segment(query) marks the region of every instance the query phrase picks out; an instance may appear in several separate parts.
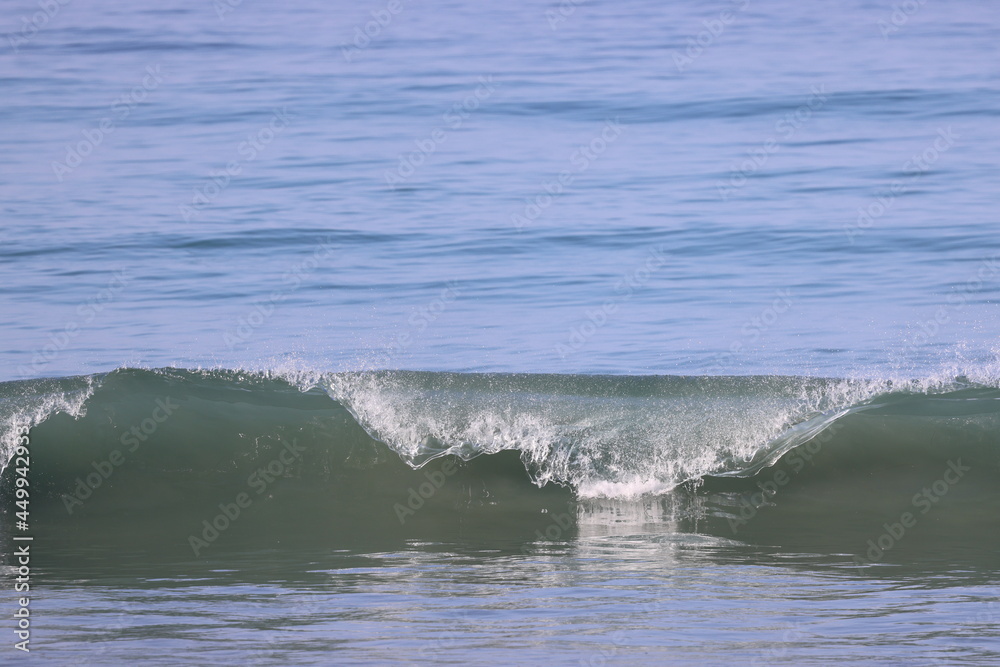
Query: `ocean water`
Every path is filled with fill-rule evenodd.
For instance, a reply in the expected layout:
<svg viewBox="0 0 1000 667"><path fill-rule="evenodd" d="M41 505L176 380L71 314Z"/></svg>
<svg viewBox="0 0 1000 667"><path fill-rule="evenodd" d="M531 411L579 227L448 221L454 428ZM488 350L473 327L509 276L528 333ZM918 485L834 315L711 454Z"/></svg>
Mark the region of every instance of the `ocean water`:
<svg viewBox="0 0 1000 667"><path fill-rule="evenodd" d="M832 664L999 664L1000 448L1000 237L996 235L1000 14L989 1L651 3L586 0L422 4L403 0L265 5L237 0L157 3L8 2L0 42L0 444L3 564L2 662L113 664Z"/></svg>

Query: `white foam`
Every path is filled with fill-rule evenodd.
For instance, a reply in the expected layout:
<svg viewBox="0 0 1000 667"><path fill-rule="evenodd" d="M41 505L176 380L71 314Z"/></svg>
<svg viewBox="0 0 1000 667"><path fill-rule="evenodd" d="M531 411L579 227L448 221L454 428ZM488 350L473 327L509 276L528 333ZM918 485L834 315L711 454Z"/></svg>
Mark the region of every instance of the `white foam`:
<svg viewBox="0 0 1000 667"><path fill-rule="evenodd" d="M677 383L689 393L664 393L647 396L581 395L533 392L531 379L451 377L448 381L438 377L397 372L333 374L329 379L329 394L343 404L370 435L388 444L414 467L447 453L466 458L508 450L518 451L536 485L554 482L569 484L583 497L631 498L667 492L678 484L749 461L791 426L821 412L878 391L874 388L804 380L799 385L762 382L758 388L752 379L730 380L741 391L727 391L729 380L721 380L710 390ZM821 390L833 386L834 396Z"/></svg>
<svg viewBox="0 0 1000 667"><path fill-rule="evenodd" d="M18 444L20 434L38 425L56 413L65 413L74 418L82 417L86 411L86 402L100 385L100 376L81 376L56 380L44 379L9 382L1 385L0 394L0 473L11 463Z"/></svg>

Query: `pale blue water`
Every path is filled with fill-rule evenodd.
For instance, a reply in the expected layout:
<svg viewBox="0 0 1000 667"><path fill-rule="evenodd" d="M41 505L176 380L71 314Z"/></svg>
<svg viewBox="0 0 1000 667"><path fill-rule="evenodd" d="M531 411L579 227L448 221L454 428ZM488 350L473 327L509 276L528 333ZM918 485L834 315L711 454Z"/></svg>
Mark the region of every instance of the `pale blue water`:
<svg viewBox="0 0 1000 667"><path fill-rule="evenodd" d="M697 372L720 362L725 371L837 374L886 368L942 306L948 322L904 361L923 366L958 350L975 358L994 350L997 265L980 285L976 275L1000 250L995 228L997 132L997 12L991 3L929 3L885 40L876 20L891 18L892 6L860 3L829 9L794 2L662 7L654 3L582 3L552 31L545 3L409 6L348 63L341 49L379 6L296 3L279 9L244 3L219 17L207 1L143 9L120 3L68 4L15 54L8 43L2 66L4 376L11 378L105 370L121 365L272 365L271 358L292 355L314 366L352 368L385 348L397 349L389 368L636 373ZM682 72L673 61L710 21L731 5L732 23ZM565 170L574 180L520 230L511 220ZM224 338L276 290L281 294L274 314L231 347ZM105 117L113 127L76 169L56 175L70 148L99 134ZM875 206L897 179L903 188L868 228L858 227L859 207ZM405 157L422 160L416 141L435 148L395 190L385 182ZM954 137L924 173L905 166L912 156L933 151L941 129ZM618 308L582 345L573 336L606 301ZM294 290L286 279L329 238L329 250ZM573 157L617 120L622 127L599 155ZM780 295L786 292L791 306L768 326L754 325ZM451 283L457 295L434 320L422 315ZM239 171L216 195L211 177L232 162ZM244 147L284 109L287 126ZM641 270L657 247L664 256L643 282ZM33 5L9 9L11 31ZM81 305L108 296L101 312L80 312ZM125 287L105 294L117 271L123 271ZM210 200L184 218L199 190ZM744 163L757 148L765 151L764 164ZM743 346L732 358L717 358L736 343Z"/></svg>
<svg viewBox="0 0 1000 667"><path fill-rule="evenodd" d="M1000 14L994 2L812 3L750 1L672 4L635 1L442 3L178 1L146 6L114 1L18 2L4 5L0 51L0 381L169 366L342 371L375 368L494 372L862 377L898 380L965 376L995 382L1000 281L997 168L1000 151ZM996 570L941 574L948 583L929 583L921 566L893 582L781 563L781 557L705 558L711 577L699 574L699 543L665 566L666 530L630 520L631 531L582 536L539 560L503 560L415 543L358 571L349 586L266 568L270 574L211 576L185 601L146 570L113 582L94 574L100 595L63 566L51 568L39 600L38 655L59 661L130 662L150 649L164 662L243 662L242 632L309 627L274 661L354 664L392 660L584 664L876 661L885 664L987 664L1000 656L994 622L967 624L995 596ZM262 599L300 595L298 587L335 595L337 610L295 620ZM123 596L141 609L122 632L85 618L111 613ZM447 630L447 646L417 659L427 637ZM209 618L218 626L195 641L187 628ZM504 575L526 587L523 599L507 590ZM348 567L330 555L317 571ZM660 616L641 606L669 599ZM448 623L459 608L476 618Z"/></svg>

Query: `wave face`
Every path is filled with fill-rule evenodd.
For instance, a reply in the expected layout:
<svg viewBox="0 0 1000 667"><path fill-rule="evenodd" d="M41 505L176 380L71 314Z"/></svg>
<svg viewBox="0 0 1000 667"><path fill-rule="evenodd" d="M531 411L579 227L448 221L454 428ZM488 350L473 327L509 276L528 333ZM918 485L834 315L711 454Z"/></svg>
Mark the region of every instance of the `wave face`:
<svg viewBox="0 0 1000 667"><path fill-rule="evenodd" d="M130 539L164 540L171 545L211 544L306 534L340 541L399 535L445 538L478 521L514 539L559 535L584 528L593 517L623 516L638 507L677 527L775 543L794 536L834 533L841 544L852 531L878 538L879 523L909 509L929 525L982 532L983 523L996 523L1000 464L1000 388L965 378L902 382L765 376L733 377L511 375L388 371L308 375L219 370L121 369L105 375L0 383L2 461L10 465L18 431L30 428L33 518L64 539L114 539L128 521ZM4 495L11 496L13 467L7 464L3 477Z"/></svg>

